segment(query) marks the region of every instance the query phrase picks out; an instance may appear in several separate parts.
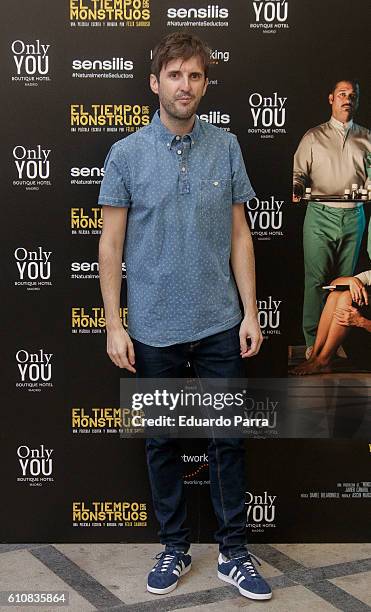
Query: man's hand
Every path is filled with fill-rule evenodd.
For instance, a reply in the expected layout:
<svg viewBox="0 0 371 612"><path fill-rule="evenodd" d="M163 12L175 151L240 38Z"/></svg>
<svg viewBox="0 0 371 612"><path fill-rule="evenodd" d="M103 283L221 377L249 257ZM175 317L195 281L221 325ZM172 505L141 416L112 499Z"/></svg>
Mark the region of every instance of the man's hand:
<svg viewBox="0 0 371 612"><path fill-rule="evenodd" d="M135 368L133 367L135 363L135 356L133 344L128 334L122 326L111 330L107 330L107 352L110 358L116 366L125 369L135 374L136 372Z"/></svg>
<svg viewBox="0 0 371 612"><path fill-rule="evenodd" d="M252 357L258 353L263 340L261 330L257 318L249 316L245 316L241 323L239 333L240 341L241 357L243 358ZM249 338L251 342L250 346L247 345L247 339Z"/></svg>
<svg viewBox="0 0 371 612"><path fill-rule="evenodd" d="M334 315L337 323L343 326L350 326L363 327L364 321L364 317L362 316L357 308L350 306L345 308L336 308Z"/></svg>
<svg viewBox="0 0 371 612"><path fill-rule="evenodd" d="M352 300L360 306L364 304L368 305L368 295L367 291L365 287L359 278L351 277L349 281L350 292L351 294Z"/></svg>
<svg viewBox="0 0 371 612"><path fill-rule="evenodd" d="M296 183L293 184L292 202L296 203L300 202L303 196L305 190L304 185Z"/></svg>

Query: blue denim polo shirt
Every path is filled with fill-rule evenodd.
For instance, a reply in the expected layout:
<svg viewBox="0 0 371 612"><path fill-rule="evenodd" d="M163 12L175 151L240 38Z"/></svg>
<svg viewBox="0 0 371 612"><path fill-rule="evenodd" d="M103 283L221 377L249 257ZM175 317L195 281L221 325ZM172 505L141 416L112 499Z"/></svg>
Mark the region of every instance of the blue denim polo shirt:
<svg viewBox="0 0 371 612"><path fill-rule="evenodd" d="M98 204L129 208L124 253L127 271L128 331L133 338L148 345L159 347L197 340L228 329L240 322L241 316L237 289L230 265L232 204L248 201L255 195L250 183L236 136L196 118L192 132L183 136L176 136L163 125L157 111L151 123L116 143L111 147L104 164L104 175L99 194Z"/></svg>

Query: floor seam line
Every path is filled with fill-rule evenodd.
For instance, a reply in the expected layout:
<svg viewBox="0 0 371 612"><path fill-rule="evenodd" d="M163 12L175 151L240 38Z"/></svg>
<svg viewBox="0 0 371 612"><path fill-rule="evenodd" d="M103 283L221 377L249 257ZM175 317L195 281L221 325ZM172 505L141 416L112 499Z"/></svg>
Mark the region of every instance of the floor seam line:
<svg viewBox="0 0 371 612"><path fill-rule="evenodd" d="M29 553L46 566L55 575L65 582L73 591L92 605L98 610L105 606L109 605L110 599L114 605L126 608L125 602L115 595L95 578L53 545L49 546L30 550Z"/></svg>

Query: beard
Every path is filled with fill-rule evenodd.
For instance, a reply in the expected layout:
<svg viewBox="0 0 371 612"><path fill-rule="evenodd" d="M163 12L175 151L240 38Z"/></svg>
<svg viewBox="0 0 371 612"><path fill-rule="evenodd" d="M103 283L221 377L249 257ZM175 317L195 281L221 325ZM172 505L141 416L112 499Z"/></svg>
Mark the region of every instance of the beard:
<svg viewBox="0 0 371 612"><path fill-rule="evenodd" d="M162 106L170 118L182 121L189 120L195 113L198 107L200 99L196 98L190 98L190 103L184 107L179 103L166 98L160 97L160 101Z"/></svg>

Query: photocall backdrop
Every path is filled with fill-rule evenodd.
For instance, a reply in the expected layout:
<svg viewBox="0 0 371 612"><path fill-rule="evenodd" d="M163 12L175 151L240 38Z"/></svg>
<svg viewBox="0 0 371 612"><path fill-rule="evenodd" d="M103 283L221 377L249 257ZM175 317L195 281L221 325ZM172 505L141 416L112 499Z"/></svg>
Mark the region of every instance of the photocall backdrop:
<svg viewBox="0 0 371 612"><path fill-rule="evenodd" d="M1 539L5 542L137 542L157 541L157 524L153 515L142 440L121 440L117 432L120 372L106 356L105 320L98 280L97 250L102 220L97 201L104 159L113 142L148 124L158 104L148 85L151 51L163 34L178 30L192 31L207 40L213 52L209 87L198 111L202 119L237 134L256 196L245 208L254 240L257 274L257 299L264 341L260 354L248 363L250 377L286 377L288 345L302 344L301 315L303 276L301 234L305 208L291 205L292 154L306 129L329 119L328 90L334 79L353 74L361 80L361 104L358 123L369 125L366 113L370 98L366 51L367 35L363 1L354 0L347 19L335 0L304 2L289 0L229 0L216 4L183 0L35 0L28 2L12 0L3 15L3 106L2 147L3 193L2 276L5 331L2 338L3 370L2 484ZM252 542L364 541L369 527L370 448L367 440L352 440L352 425L335 440L247 440L246 510ZM206 441L184 440L182 455L193 541L211 541L216 525L209 498ZM122 321L126 325L125 266L123 261Z"/></svg>

